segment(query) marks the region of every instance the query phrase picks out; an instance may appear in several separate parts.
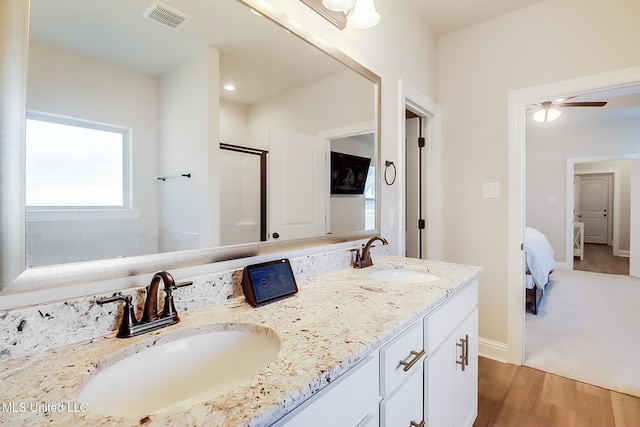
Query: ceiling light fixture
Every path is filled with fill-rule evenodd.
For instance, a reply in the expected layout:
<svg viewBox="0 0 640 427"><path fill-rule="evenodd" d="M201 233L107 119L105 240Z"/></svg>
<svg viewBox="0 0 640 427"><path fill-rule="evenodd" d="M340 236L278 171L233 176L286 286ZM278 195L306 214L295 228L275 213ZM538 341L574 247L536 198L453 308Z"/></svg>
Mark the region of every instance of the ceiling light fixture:
<svg viewBox="0 0 640 427"><path fill-rule="evenodd" d="M377 25L380 20L380 15L376 10L373 0L357 0L353 8L349 13L347 17L347 20L350 26L359 29L366 29Z"/></svg>
<svg viewBox="0 0 640 427"><path fill-rule="evenodd" d="M356 0L321 0L324 7L332 11L341 12L345 12L352 8L356 2Z"/></svg>
<svg viewBox="0 0 640 427"><path fill-rule="evenodd" d="M380 15L376 10L373 0L322 0L322 5L327 9L334 12L341 12L346 15L348 24L354 28L361 29L366 29L375 26L380 20Z"/></svg>
<svg viewBox="0 0 640 427"><path fill-rule="evenodd" d="M544 107L536 111L533 115L533 119L538 122L543 123L552 121L556 119L560 116L562 112L560 110L553 107Z"/></svg>

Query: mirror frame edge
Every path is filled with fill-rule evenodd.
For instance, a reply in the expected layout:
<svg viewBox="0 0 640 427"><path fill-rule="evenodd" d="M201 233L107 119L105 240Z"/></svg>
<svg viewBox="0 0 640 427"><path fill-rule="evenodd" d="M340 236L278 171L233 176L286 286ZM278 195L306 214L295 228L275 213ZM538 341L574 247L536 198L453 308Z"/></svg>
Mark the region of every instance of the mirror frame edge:
<svg viewBox="0 0 640 427"><path fill-rule="evenodd" d="M0 206L10 206L10 214L0 210L0 247L2 251L0 258L0 296L111 279L131 277L160 270L180 268L307 248L317 247L369 238L380 235L381 215L380 203L381 123L381 78L358 62L319 38L309 33L292 19L277 11L258 6L254 0L236 0L256 10L275 23L288 29L294 35L317 47L375 84L375 114L376 214L376 230L326 235L278 242L274 241L164 253L56 265L25 270L25 196L24 185L9 180L18 175L24 183L24 149L15 147L24 147L26 112L26 98L29 18L29 1L0 0L0 14L10 25L4 22L0 31L0 46L9 46L1 53L0 96L0 157L2 164L0 175Z"/></svg>

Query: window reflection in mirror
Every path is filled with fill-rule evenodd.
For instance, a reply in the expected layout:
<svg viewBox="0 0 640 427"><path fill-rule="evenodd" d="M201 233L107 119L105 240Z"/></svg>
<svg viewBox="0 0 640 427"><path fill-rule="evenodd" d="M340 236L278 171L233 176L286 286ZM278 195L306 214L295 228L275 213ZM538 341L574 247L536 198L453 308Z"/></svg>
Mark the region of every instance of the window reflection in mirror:
<svg viewBox="0 0 640 427"><path fill-rule="evenodd" d="M376 84L269 20L249 12L246 6L235 0L198 1L168 0L164 2L191 17L180 29L174 31L142 17L151 0L31 0L27 109L89 123L106 123L130 131L131 146L123 149L131 158L130 171L123 171L126 212L116 212L110 202L87 202L93 209L73 210L70 202L65 210L40 207L36 217L27 211L26 241L27 267L168 252L277 239L286 240L375 229L375 181L362 195L329 195L329 151L339 138L352 139L346 149L364 150L375 165ZM302 176L305 152L278 149L277 135L287 134L298 140L316 139L326 154L320 165L321 176ZM221 142L267 153L266 223L260 223L260 175L256 158L232 158L220 149ZM277 196L271 182L279 178L287 190ZM100 176L107 162L90 166L93 173ZM63 142L50 135L49 146L60 146ZM237 89L231 93L222 88L231 82ZM354 135L352 128L360 128L364 138ZM314 223L303 231L301 224ZM92 192L105 195L101 189Z"/></svg>

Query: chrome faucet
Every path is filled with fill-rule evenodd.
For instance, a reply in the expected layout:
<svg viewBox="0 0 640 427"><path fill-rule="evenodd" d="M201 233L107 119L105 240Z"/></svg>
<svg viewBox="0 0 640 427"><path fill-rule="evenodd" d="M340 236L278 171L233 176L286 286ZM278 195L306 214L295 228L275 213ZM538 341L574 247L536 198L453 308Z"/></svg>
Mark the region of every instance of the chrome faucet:
<svg viewBox="0 0 640 427"><path fill-rule="evenodd" d="M176 284L172 276L167 271L162 271L155 274L146 289L147 294L142 316L140 320L136 319L135 311L132 304L132 299L131 295L124 295L119 292L110 297L106 297L97 299L96 303L101 305L109 302L124 301L124 309L122 319L116 336L120 338L126 338L136 336L178 323L179 317L174 305L172 292L179 287L191 285L194 282L183 282ZM158 288L161 280L164 284L165 298L162 313L158 314Z"/></svg>
<svg viewBox="0 0 640 427"><path fill-rule="evenodd" d="M362 245L362 249L360 252L360 248L352 249L352 251L356 252L353 268L363 268L368 267L373 265L373 263L370 254L370 248L373 247L373 243L377 240L381 241L383 245L387 245L388 241L382 237L377 236L368 240L367 243Z"/></svg>

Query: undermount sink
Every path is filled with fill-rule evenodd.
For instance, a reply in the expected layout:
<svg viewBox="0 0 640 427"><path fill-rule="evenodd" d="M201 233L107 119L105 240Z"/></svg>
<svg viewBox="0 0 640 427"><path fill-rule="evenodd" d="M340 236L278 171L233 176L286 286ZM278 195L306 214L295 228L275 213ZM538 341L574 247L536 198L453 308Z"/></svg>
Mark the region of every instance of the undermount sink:
<svg viewBox="0 0 640 427"><path fill-rule="evenodd" d="M406 284L413 283L428 283L440 279L440 277L431 273L407 269L385 269L372 272L367 276L375 280L393 283L402 283Z"/></svg>
<svg viewBox="0 0 640 427"><path fill-rule="evenodd" d="M158 336L126 348L110 357L111 361L117 360L88 379L78 395L78 402L86 403L88 410L104 415L119 416L142 416L166 411L171 408L191 406L225 393L246 382L266 368L276 357L280 349L280 341L272 330L254 325L233 325L229 331L229 325L219 324L215 330L184 337L184 331L177 331L166 335L183 332L175 338ZM168 342L155 344L155 340ZM110 364L108 359L103 365ZM137 351L140 346L145 349Z"/></svg>

